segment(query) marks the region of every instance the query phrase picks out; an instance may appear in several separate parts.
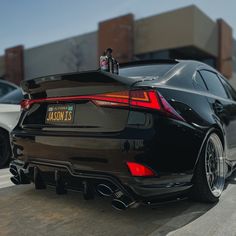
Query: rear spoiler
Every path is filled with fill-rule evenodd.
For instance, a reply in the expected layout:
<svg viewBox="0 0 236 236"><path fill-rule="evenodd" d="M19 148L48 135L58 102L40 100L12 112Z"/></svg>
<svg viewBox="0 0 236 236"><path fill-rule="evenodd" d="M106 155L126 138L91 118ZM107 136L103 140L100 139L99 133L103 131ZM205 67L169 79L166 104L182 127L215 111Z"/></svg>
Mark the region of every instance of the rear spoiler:
<svg viewBox="0 0 236 236"><path fill-rule="evenodd" d="M129 87L136 82L132 78L124 77L106 72L97 70L95 71L89 71L72 73L64 74L52 75L24 81L21 82L21 86L24 92L36 98L41 97L46 97L46 91L57 90L58 93L61 93L61 91L68 89L73 89L85 87L107 86L111 87L113 86L117 87L122 86ZM57 95L63 96L62 93Z"/></svg>
<svg viewBox="0 0 236 236"><path fill-rule="evenodd" d="M21 84L23 91L29 94L38 93L44 91L47 89L58 87L57 83L66 85L70 84L74 84L83 86L84 84L95 83L103 83L108 84L115 83L113 84L119 83L129 85L131 86L135 81L133 79L126 77L124 77L106 72L105 72L97 70L95 71L89 71L72 73L62 74L52 75L29 80L22 81Z"/></svg>

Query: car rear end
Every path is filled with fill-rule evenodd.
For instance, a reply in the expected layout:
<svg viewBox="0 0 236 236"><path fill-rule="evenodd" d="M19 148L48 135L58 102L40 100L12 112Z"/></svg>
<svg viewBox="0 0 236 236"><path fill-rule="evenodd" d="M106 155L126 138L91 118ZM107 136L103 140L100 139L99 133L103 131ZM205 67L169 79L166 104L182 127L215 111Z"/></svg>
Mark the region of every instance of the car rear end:
<svg viewBox="0 0 236 236"><path fill-rule="evenodd" d="M168 138L165 132L171 132L173 136L170 140L174 139L186 125L184 120L165 99L156 87L144 83L150 80L150 76L145 78L138 76L127 76L129 69L123 73L125 77L97 71L47 77L24 82L22 86L30 98L22 101L22 114L18 124L12 133L13 150L15 159L11 166L11 171L15 176L13 180L16 184L21 183L28 183L32 180L40 189L46 185L55 185L58 193L62 193L68 189L78 190L84 193L85 198L91 198L95 191L105 196L113 196L115 208L122 208L133 204L137 201L149 202L159 195L165 195L189 188L190 175L179 173L178 167L170 167L169 156L165 160L155 155L163 155L163 141ZM162 71L163 75L176 64L171 64Z"/></svg>

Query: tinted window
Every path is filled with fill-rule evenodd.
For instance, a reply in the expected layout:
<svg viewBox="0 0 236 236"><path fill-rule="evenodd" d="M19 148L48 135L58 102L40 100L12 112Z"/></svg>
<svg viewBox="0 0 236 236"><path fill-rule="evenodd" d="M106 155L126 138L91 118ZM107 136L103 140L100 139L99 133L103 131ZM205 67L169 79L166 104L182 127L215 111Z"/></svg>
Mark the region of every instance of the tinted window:
<svg viewBox="0 0 236 236"><path fill-rule="evenodd" d="M15 89L16 88L12 86L4 83L0 82L0 97L1 97L7 94Z"/></svg>
<svg viewBox="0 0 236 236"><path fill-rule="evenodd" d="M120 69L119 74L122 76L134 78L134 79L138 77L138 78L143 77L158 77L162 76L172 68L175 64L157 64L153 65L144 65L134 66L122 68Z"/></svg>
<svg viewBox="0 0 236 236"><path fill-rule="evenodd" d="M232 99L236 101L236 92L228 82L222 77L221 76L221 80L223 84L227 90L230 95Z"/></svg>
<svg viewBox="0 0 236 236"><path fill-rule="evenodd" d="M15 89L15 90L2 97L0 100L0 103L9 104L20 104L20 103L23 99L23 95L21 89Z"/></svg>
<svg viewBox="0 0 236 236"><path fill-rule="evenodd" d="M207 91L206 85L205 84L200 74L198 73L200 72L197 72L193 80L194 86L197 90L206 91Z"/></svg>
<svg viewBox="0 0 236 236"><path fill-rule="evenodd" d="M220 97L227 98L228 98L228 96L223 86L218 77L215 73L208 71L201 70L200 72L206 84L209 91L213 94Z"/></svg>

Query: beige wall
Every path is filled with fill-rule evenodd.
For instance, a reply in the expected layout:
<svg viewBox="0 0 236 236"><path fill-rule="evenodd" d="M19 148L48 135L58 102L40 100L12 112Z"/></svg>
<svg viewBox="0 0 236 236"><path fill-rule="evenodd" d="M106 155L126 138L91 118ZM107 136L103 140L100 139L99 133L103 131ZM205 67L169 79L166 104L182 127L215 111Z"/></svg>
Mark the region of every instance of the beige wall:
<svg viewBox="0 0 236 236"><path fill-rule="evenodd" d="M30 79L46 75L64 73L86 70L96 69L98 68L97 43L97 32L90 33L66 39L25 50L24 53L24 61L25 79Z"/></svg>
<svg viewBox="0 0 236 236"><path fill-rule="evenodd" d="M178 10L142 19L135 22L135 43L134 48L135 54L139 54L166 49L181 47L189 45L193 42L193 19L194 21L193 12L193 8L184 8Z"/></svg>
<svg viewBox="0 0 236 236"><path fill-rule="evenodd" d="M217 21L219 30L219 51L217 63L217 69L227 78L231 78L233 75L233 61L230 59L232 59L234 47L233 46L233 31L230 25L222 19L218 19Z"/></svg>
<svg viewBox="0 0 236 236"><path fill-rule="evenodd" d="M218 27L217 23L212 20L199 9L195 7L194 8L194 22L193 26L194 30L194 39L193 44L200 49L201 49L206 52L213 56L217 57L218 55Z"/></svg>
<svg viewBox="0 0 236 236"><path fill-rule="evenodd" d="M140 54L148 52L156 51L193 45L207 52L212 55L217 56L218 53L217 48L218 43L217 40L217 24L208 17L195 6L191 6L187 7L176 10L158 15L142 19L135 22L135 43L134 48L135 54Z"/></svg>

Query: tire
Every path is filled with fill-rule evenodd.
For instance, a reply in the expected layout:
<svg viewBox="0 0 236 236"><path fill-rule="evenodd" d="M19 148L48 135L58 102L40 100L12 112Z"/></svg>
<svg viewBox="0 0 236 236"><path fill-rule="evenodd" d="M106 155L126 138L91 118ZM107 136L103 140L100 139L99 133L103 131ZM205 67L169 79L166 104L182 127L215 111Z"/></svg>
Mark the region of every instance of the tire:
<svg viewBox="0 0 236 236"><path fill-rule="evenodd" d="M12 152L11 151L9 139L9 134L7 132L3 131L0 130L0 168L3 168L10 160Z"/></svg>
<svg viewBox="0 0 236 236"><path fill-rule="evenodd" d="M191 190L190 197L195 200L202 202L210 203L214 203L218 201L223 191L225 182L225 159L223 146L222 142L217 134L213 132L209 136L205 143L195 170L193 180L193 186Z"/></svg>

